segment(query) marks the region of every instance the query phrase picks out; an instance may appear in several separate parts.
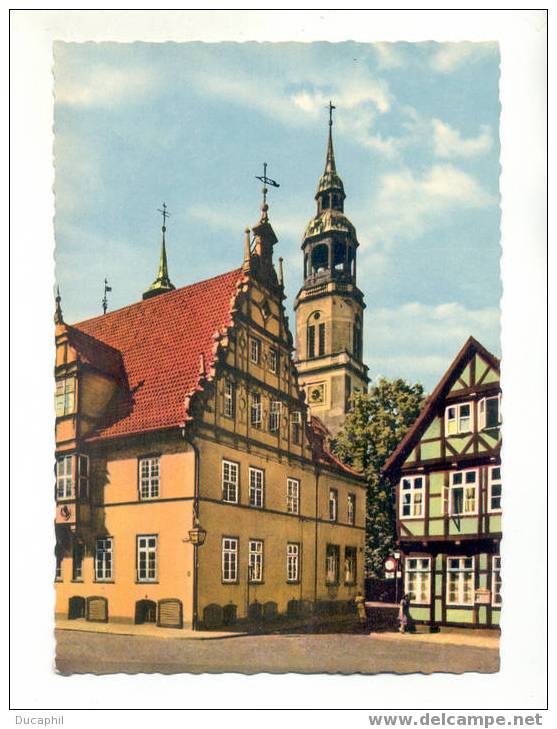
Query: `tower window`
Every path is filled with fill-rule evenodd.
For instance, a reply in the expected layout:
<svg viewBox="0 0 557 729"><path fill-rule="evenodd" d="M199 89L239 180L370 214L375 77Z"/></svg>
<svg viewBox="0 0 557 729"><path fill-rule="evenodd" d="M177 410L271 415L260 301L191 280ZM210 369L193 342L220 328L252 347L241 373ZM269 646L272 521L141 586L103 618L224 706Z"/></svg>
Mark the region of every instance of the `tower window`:
<svg viewBox="0 0 557 729"><path fill-rule="evenodd" d="M325 323L320 323L318 329L319 337L318 352L319 356L323 356L325 353L325 336L326 332L325 327Z"/></svg>
<svg viewBox="0 0 557 729"><path fill-rule="evenodd" d="M324 244L319 244L313 249L312 256L312 268L313 272L317 273L325 270L328 268L329 262L328 247Z"/></svg>
<svg viewBox="0 0 557 729"><path fill-rule="evenodd" d="M336 270L341 270L344 268L346 257L346 246L342 243L338 241L334 243L333 250L333 268Z"/></svg>
<svg viewBox="0 0 557 729"><path fill-rule="evenodd" d="M312 358L315 357L315 325L308 325L307 334L307 346L308 358Z"/></svg>

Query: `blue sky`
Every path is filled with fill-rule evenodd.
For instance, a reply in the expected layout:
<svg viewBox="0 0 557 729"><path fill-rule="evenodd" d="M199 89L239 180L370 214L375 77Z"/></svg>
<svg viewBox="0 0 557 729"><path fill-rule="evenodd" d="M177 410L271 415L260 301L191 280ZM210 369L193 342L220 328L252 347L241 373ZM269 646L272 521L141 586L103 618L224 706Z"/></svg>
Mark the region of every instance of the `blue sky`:
<svg viewBox="0 0 557 729"><path fill-rule="evenodd" d="M360 44L350 43L232 43L88 43L55 43L55 125L56 261L65 318L69 323L100 314L104 276L113 287L109 302L111 310L138 300L157 274L161 219L157 211L164 199L172 215L168 223L167 248L171 279L179 287L240 265L243 252L243 229L258 221L261 185L255 178L267 160L268 174L282 185L270 192L270 218L279 240L274 254L284 256L289 310L302 278L301 235L315 209L314 192L324 164L329 98L336 104L334 135L337 166L347 193L345 210L359 233L358 283L365 295L365 358L372 376L400 376L432 388L470 333L499 355L499 222L499 56L497 44L479 43Z"/></svg>

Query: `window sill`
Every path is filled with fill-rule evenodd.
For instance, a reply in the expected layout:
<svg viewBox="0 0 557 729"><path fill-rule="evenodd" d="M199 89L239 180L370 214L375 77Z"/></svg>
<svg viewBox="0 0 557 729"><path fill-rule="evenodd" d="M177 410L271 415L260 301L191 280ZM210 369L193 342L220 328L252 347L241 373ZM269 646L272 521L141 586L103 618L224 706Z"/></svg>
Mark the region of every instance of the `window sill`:
<svg viewBox="0 0 557 729"><path fill-rule="evenodd" d="M263 581L249 581L248 583L250 587L254 586L258 586L263 585L266 583L262 580Z"/></svg>
<svg viewBox="0 0 557 729"><path fill-rule="evenodd" d="M159 581L157 580L135 580L135 584L159 584Z"/></svg>
<svg viewBox="0 0 557 729"><path fill-rule="evenodd" d="M115 584L115 580L107 580L99 579L95 579L92 581L96 584Z"/></svg>
<svg viewBox="0 0 557 729"><path fill-rule="evenodd" d="M288 580L285 582L289 585L297 585L301 584L301 580Z"/></svg>
<svg viewBox="0 0 557 729"><path fill-rule="evenodd" d="M84 583L84 579L82 578L76 578L71 580L72 583Z"/></svg>

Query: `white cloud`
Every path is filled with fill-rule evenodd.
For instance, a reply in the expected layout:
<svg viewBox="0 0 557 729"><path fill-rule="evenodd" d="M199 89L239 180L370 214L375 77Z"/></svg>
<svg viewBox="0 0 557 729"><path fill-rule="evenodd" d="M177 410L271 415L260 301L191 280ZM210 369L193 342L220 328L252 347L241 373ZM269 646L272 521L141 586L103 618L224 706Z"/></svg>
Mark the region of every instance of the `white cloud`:
<svg viewBox="0 0 557 729"><path fill-rule="evenodd" d="M74 71L67 65L61 64L56 66L55 79L55 103L81 107L98 107L113 106L123 102L128 102L145 97L155 85L155 75L149 69L138 67L125 69L103 64L95 64L89 67L85 73Z"/></svg>
<svg viewBox="0 0 557 729"><path fill-rule="evenodd" d="M441 73L449 73L459 68L465 63L473 63L482 59L491 54L495 53L498 47L496 43L485 43L461 42L457 43L441 43L431 59L430 64L433 69Z"/></svg>
<svg viewBox="0 0 557 729"><path fill-rule="evenodd" d="M379 68L387 69L398 68L404 66L404 59L400 47L397 47L397 43L380 42L373 45L376 54Z"/></svg>
<svg viewBox="0 0 557 729"><path fill-rule="evenodd" d="M383 375L390 377L400 376L406 379L423 380L427 387L432 388L440 378L468 337L472 335L489 349L499 349L499 322L500 312L498 307L469 308L459 303L449 302L436 305L428 305L417 302L410 302L397 307L368 310L366 317L367 360L372 376ZM401 354L401 342L405 353Z"/></svg>
<svg viewBox="0 0 557 729"><path fill-rule="evenodd" d="M420 176L407 169L397 172L385 174L379 182L379 193L369 206L374 212L374 226L372 237L385 243L391 242L397 238L415 238L429 228L435 227L449 215L459 210L484 208L495 201L481 186L475 178L450 164L437 164Z"/></svg>
<svg viewBox="0 0 557 729"><path fill-rule="evenodd" d="M486 125L481 125L481 130L477 137L467 138L463 138L458 130L454 129L449 125L438 119L432 119L433 131L433 139L435 155L442 158L463 157L469 157L482 154L491 148L493 141L490 127Z"/></svg>

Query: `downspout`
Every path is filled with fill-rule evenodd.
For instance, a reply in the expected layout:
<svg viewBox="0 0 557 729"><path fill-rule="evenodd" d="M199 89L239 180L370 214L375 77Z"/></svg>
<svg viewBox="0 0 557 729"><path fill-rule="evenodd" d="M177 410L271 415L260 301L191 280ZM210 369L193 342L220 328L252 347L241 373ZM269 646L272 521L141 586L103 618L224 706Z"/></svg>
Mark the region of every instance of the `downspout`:
<svg viewBox="0 0 557 729"><path fill-rule="evenodd" d="M182 432L186 443L190 445L194 453L195 464L194 467L194 487L192 525L195 527L199 522L199 450L196 444L185 436L185 427ZM193 594L192 615L192 630L198 630L199 619L198 618L198 572L199 568L198 555L199 544L193 543L193 571L192 590Z"/></svg>
<svg viewBox="0 0 557 729"><path fill-rule="evenodd" d="M317 601L318 579L317 575L318 565L318 525L319 511L318 507L319 503L319 479L320 473L319 466L315 464L315 533L314 556L314 606Z"/></svg>

